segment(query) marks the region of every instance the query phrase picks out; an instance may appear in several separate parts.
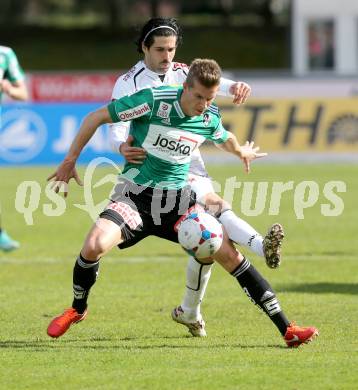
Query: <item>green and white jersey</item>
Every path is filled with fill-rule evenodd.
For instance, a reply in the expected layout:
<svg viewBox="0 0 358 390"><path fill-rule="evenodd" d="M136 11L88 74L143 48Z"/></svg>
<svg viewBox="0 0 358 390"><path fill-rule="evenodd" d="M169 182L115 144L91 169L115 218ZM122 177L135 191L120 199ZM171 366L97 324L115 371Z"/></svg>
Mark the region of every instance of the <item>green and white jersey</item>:
<svg viewBox="0 0 358 390"><path fill-rule="evenodd" d="M222 143L227 140L228 134L222 124L218 108L212 104L201 116L188 117L184 114L180 105L180 98L183 91L183 87L162 87L141 90L129 96L126 96L114 101L107 106L113 122L126 121L131 121L130 133L134 139L133 146L144 148L147 152L147 157L141 165L126 162L123 172L123 176L137 184L166 189L179 189L185 186L192 153L207 139L217 143Z"/></svg>
<svg viewBox="0 0 358 390"><path fill-rule="evenodd" d="M0 46L0 80L7 79L12 82L20 81L24 79L24 72L20 66L16 56L14 52L10 47ZM2 93L0 90L0 100Z"/></svg>

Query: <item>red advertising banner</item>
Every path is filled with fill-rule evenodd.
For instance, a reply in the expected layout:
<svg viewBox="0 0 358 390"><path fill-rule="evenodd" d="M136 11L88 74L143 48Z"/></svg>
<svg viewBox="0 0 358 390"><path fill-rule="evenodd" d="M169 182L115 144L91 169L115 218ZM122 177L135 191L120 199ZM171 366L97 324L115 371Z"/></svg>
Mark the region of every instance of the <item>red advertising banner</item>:
<svg viewBox="0 0 358 390"><path fill-rule="evenodd" d="M114 85L120 73L82 74L43 74L38 73L32 74L28 78L28 83L31 95L32 101L37 102L106 102L110 100Z"/></svg>

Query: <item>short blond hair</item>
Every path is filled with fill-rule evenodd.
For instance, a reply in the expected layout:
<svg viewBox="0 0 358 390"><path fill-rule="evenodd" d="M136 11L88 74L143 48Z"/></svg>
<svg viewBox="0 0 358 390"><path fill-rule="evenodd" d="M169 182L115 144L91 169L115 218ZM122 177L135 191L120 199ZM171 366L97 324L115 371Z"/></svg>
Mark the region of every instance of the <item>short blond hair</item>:
<svg viewBox="0 0 358 390"><path fill-rule="evenodd" d="M189 70L186 80L186 82L191 88L194 84L194 80L198 81L202 85L208 88L216 86L220 84L221 72L221 68L215 60L209 59L195 59L191 64Z"/></svg>

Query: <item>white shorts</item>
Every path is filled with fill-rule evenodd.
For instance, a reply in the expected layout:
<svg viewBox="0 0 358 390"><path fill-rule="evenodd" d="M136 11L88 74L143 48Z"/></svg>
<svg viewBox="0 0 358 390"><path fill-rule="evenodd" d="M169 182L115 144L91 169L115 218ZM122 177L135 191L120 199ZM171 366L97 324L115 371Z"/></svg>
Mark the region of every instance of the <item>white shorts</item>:
<svg viewBox="0 0 358 390"><path fill-rule="evenodd" d="M215 192L213 186L211 179L208 177L200 176L189 173L188 178L188 183L191 187L191 189L196 193L197 201L201 202L202 204L202 199L206 194L210 193Z"/></svg>

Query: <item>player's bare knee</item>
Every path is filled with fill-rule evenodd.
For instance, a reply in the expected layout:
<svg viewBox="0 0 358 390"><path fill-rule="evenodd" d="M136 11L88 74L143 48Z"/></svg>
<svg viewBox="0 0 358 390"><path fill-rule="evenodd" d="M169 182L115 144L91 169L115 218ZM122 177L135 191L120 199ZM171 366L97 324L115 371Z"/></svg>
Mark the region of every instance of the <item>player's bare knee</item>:
<svg viewBox="0 0 358 390"><path fill-rule="evenodd" d="M84 257L89 260L97 260L104 255L107 251L107 247L105 239L100 235L92 235L87 238L87 239L81 251L81 252L83 256Z"/></svg>

